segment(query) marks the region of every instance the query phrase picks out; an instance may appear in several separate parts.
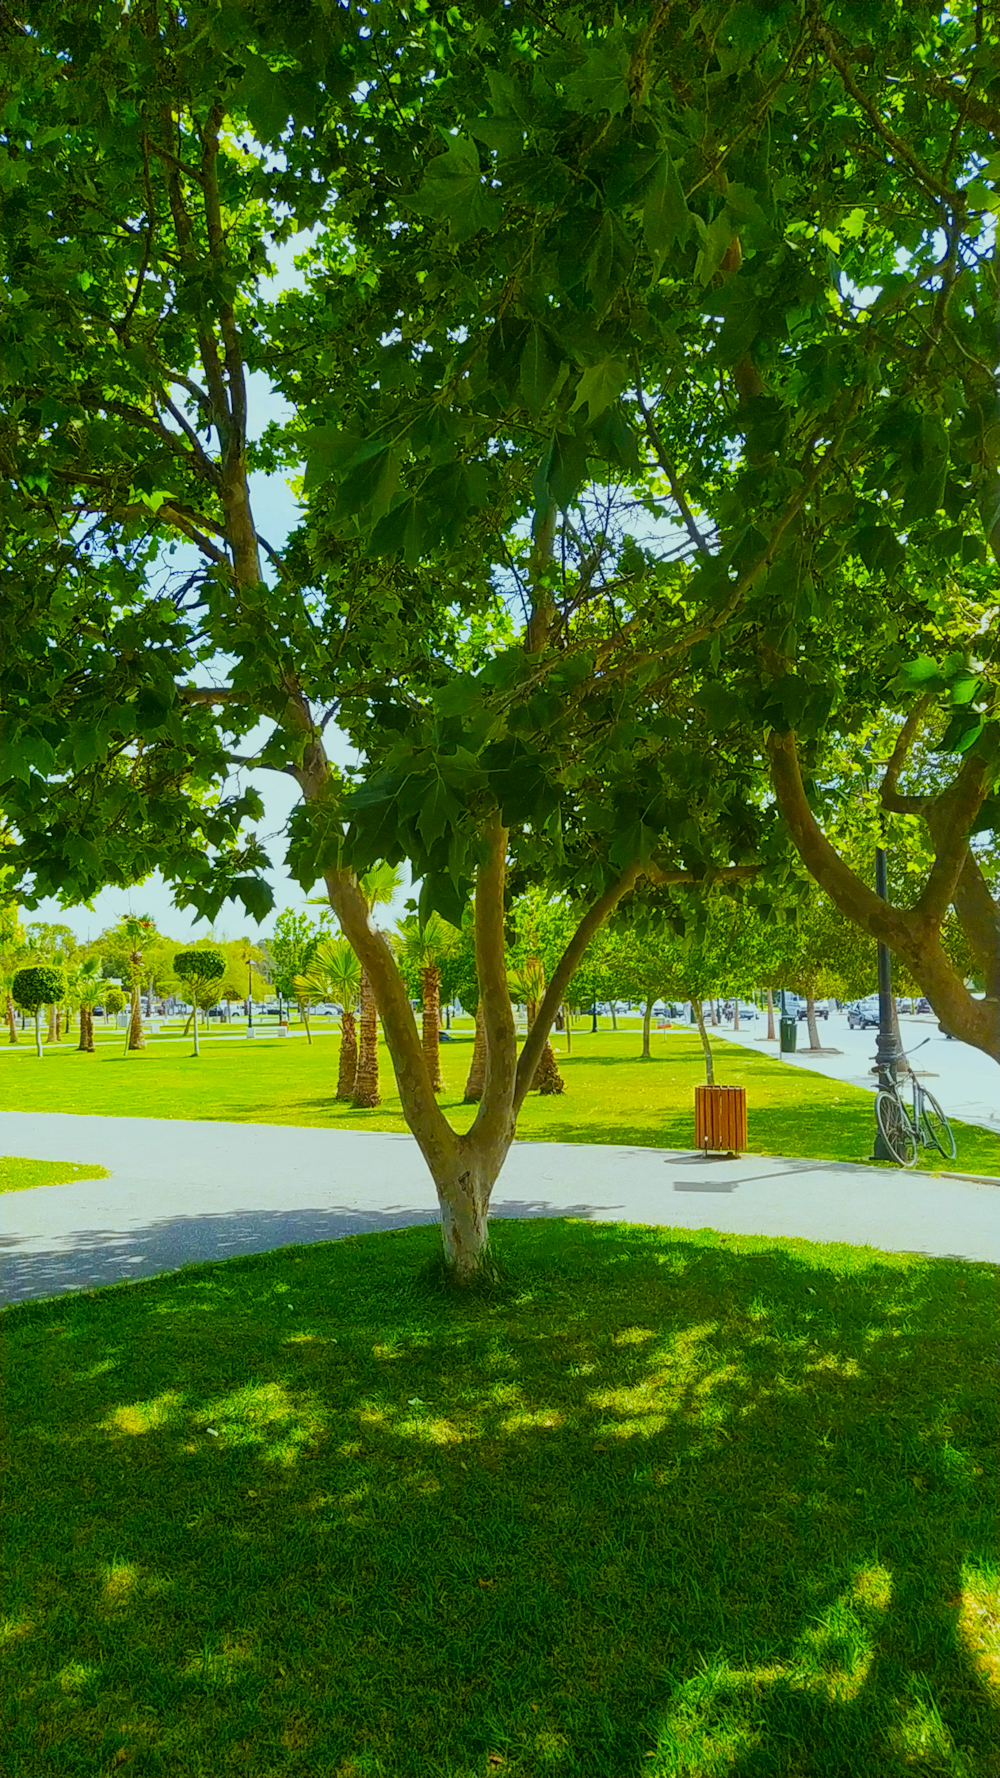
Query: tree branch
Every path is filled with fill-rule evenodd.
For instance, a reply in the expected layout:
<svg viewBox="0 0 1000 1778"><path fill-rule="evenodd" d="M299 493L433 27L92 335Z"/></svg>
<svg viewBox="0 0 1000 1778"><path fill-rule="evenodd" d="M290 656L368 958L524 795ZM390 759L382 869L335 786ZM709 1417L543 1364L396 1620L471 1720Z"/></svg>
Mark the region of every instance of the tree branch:
<svg viewBox="0 0 1000 1778"><path fill-rule="evenodd" d="M897 160L904 161L928 191L932 192L954 209L961 203L961 196L942 182L933 170L920 159L909 146L885 121L874 103L862 91L855 80L830 31L820 20L814 19L813 28L846 89L865 113L880 139L890 149Z"/></svg>
<svg viewBox="0 0 1000 1778"><path fill-rule="evenodd" d="M988 788L988 771L984 761L968 755L952 784L935 801L935 814L929 825L935 841L935 859L914 911L939 928L952 900L968 856L970 827L982 804Z"/></svg>
<svg viewBox="0 0 1000 1778"><path fill-rule="evenodd" d="M518 1112L530 1087L552 1024L564 997L566 988L591 939L643 872L643 866L634 862L622 875L585 913L565 949L550 979L518 1060L514 1096L514 1114Z"/></svg>
<svg viewBox="0 0 1000 1778"><path fill-rule="evenodd" d="M900 731L885 770L880 789L880 799L882 807L887 810L893 807L888 798L895 797L899 775L911 748L921 722L932 701L932 693L923 693L907 717Z"/></svg>
<svg viewBox="0 0 1000 1778"><path fill-rule="evenodd" d="M710 548L695 519L675 471L668 458L658 429L655 425L652 414L644 401L641 386L637 381L636 388L637 403L642 414L648 438L657 460L667 479L673 500L677 506L689 537L698 551L706 555L711 554Z"/></svg>

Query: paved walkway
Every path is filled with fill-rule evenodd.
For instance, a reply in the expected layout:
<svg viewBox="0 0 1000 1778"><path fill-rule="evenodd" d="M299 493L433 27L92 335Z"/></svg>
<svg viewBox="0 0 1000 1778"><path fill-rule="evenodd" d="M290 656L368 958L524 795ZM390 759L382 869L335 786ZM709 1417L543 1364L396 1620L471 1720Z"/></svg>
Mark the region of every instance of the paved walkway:
<svg viewBox="0 0 1000 1778"><path fill-rule="evenodd" d="M0 1112L0 1153L102 1164L113 1177L0 1195L0 1302L7 1304L164 1272L191 1263L436 1219L435 1191L415 1143L410 1136L219 1122L183 1122ZM1000 1263L1000 1186L847 1165L755 1156L729 1161L657 1149L516 1142L495 1189L492 1211L497 1216L559 1215L848 1243Z"/></svg>

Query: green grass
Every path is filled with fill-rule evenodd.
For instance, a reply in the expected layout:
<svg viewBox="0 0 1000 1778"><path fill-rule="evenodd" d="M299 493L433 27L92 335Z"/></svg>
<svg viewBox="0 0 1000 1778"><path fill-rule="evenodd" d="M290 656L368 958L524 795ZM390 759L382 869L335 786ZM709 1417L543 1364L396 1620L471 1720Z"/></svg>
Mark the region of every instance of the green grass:
<svg viewBox="0 0 1000 1778"><path fill-rule="evenodd" d="M12 1192L42 1186L68 1183L74 1180L109 1177L108 1170L98 1165L43 1161L10 1156L0 1156L0 1193Z"/></svg>
<svg viewBox="0 0 1000 1778"><path fill-rule="evenodd" d="M198 1060L182 1045L161 1040L126 1058L116 1043L88 1056L67 1045L51 1049L41 1064L31 1051L0 1054L0 1108L162 1118L233 1120L403 1132L405 1126L387 1052L382 1048L382 1106L370 1112L336 1103L337 1038L330 1033L309 1046L302 1039L206 1040ZM526 1139L690 1149L693 1142L693 1088L705 1078L698 1038L683 1030L654 1035L654 1059L641 1062L637 1032L575 1034L570 1057L561 1037L555 1041L568 1091L556 1099L529 1095L519 1120L518 1135ZM873 1098L861 1089L791 1067L748 1048L717 1043L717 1073L722 1081L747 1087L749 1140L752 1152L854 1162L869 1160L874 1133ZM921 1165L1000 1176L1000 1137L977 1127L956 1123L957 1161L922 1158ZM469 1127L475 1111L460 1101L471 1053L471 1032L440 1048L446 1086L440 1102L457 1129Z"/></svg>
<svg viewBox="0 0 1000 1778"><path fill-rule="evenodd" d="M995 1359L998 1271L987 1266L792 1241L541 1220L500 1223L494 1238L509 1281L501 1291L456 1302L429 1274L437 1233L423 1227L233 1261L87 1295L19 1306L6 1313L5 1771L12 1778L83 1778L119 1772L162 1778L754 1778L995 1778L1000 1732Z"/></svg>

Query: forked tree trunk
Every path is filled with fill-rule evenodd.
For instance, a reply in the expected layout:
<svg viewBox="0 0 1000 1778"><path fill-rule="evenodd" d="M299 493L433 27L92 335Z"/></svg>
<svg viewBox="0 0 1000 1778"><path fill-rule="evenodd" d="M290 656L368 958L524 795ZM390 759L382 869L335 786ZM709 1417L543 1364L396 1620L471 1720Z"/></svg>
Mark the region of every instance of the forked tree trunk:
<svg viewBox="0 0 1000 1778"><path fill-rule="evenodd" d="M698 999L694 1004L699 1032L704 1054L706 1073L706 1085L715 1085L714 1076L714 1061L705 1023L703 1003Z"/></svg>
<svg viewBox="0 0 1000 1778"><path fill-rule="evenodd" d="M16 1020L16 1011L11 994L7 992L6 997L6 1013L9 1031L9 1044L19 1044L19 1038Z"/></svg>
<svg viewBox="0 0 1000 1778"><path fill-rule="evenodd" d="M131 1051L144 1050L146 1042L142 1019L141 1002L138 983L133 986L132 994L131 1011L127 1049Z"/></svg>
<svg viewBox="0 0 1000 1778"><path fill-rule="evenodd" d="M336 1096L337 1100L349 1101L353 1099L358 1062L358 1050L356 1025L354 1013L344 1008L341 1017L341 1035L339 1061L338 1082Z"/></svg>
<svg viewBox="0 0 1000 1778"><path fill-rule="evenodd" d="M809 1040L809 1048L815 1050L821 1047L819 1038L815 1008L815 1000L811 994L807 994L806 999L807 1025Z"/></svg>
<svg viewBox="0 0 1000 1778"><path fill-rule="evenodd" d="M464 1103L480 1102L484 1092L487 1054L485 1028L482 1005L480 1000L476 1009L474 1048L464 1093Z"/></svg>
<svg viewBox="0 0 1000 1778"><path fill-rule="evenodd" d="M643 1043L641 1059L651 1059L650 1039L651 1035L651 1020L653 1003L653 999L647 999L644 1004L643 1025Z"/></svg>
<svg viewBox="0 0 1000 1778"><path fill-rule="evenodd" d="M359 1108L374 1108L380 1104L378 1052L377 1007L371 982L367 972L362 971L360 996L360 1025L358 1049L358 1065L353 1094L353 1103Z"/></svg>
<svg viewBox="0 0 1000 1778"><path fill-rule="evenodd" d="M767 1037L768 1041L775 1041L774 1011L772 990L769 986L766 992L767 1016L768 1022Z"/></svg>
<svg viewBox="0 0 1000 1778"><path fill-rule="evenodd" d="M440 1039L441 1017L440 994L440 970L432 963L424 966L421 971L422 1003L422 1048L432 1087L435 1093L440 1092L443 1085L440 1062Z"/></svg>
<svg viewBox="0 0 1000 1778"><path fill-rule="evenodd" d="M456 1157L447 1168L433 1170L441 1209L442 1239L445 1263L455 1282L461 1285L471 1284L482 1272L489 1250L488 1212L491 1194L509 1148L508 1141L473 1156L460 1140Z"/></svg>

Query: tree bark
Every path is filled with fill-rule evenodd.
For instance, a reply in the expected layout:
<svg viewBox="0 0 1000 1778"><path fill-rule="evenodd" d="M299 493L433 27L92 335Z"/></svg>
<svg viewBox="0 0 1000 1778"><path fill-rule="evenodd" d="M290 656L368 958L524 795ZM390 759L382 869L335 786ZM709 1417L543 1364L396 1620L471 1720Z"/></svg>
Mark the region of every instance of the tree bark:
<svg viewBox="0 0 1000 1778"><path fill-rule="evenodd" d="M422 1002L422 1048L432 1088L436 1093L441 1091L443 1086L440 1062L440 1036L441 1018L440 995L440 969L432 963L424 966L421 972Z"/></svg>
<svg viewBox="0 0 1000 1778"><path fill-rule="evenodd" d="M641 1059L651 1059L651 1052L650 1039L651 1033L652 999L647 999L644 1004L643 1027L643 1042Z"/></svg>
<svg viewBox="0 0 1000 1778"><path fill-rule="evenodd" d="M48 1029L47 1040L50 1044L55 1043L58 1039L58 1013L56 1003L51 1003L49 1007Z"/></svg>
<svg viewBox="0 0 1000 1778"><path fill-rule="evenodd" d="M563 1012L564 1031L566 1036L566 1047L568 1057L571 1053L572 1041L571 1016L570 1008L564 1005Z"/></svg>
<svg viewBox="0 0 1000 1778"><path fill-rule="evenodd" d="M464 1093L464 1102L469 1103L481 1101L484 1092L487 1051L485 1028L481 999L476 1010L474 1045L473 1052Z"/></svg>
<svg viewBox="0 0 1000 1778"><path fill-rule="evenodd" d="M715 1085L713 1056L705 1024L703 1003L700 999L693 1002L699 1033L704 1054L706 1071L706 1085Z"/></svg>
<svg viewBox="0 0 1000 1778"><path fill-rule="evenodd" d="M86 1010L87 1014L86 1029L86 1047L87 1053L95 1053L94 1026L94 1020L93 1007L89 1006Z"/></svg>
<svg viewBox="0 0 1000 1778"><path fill-rule="evenodd" d="M311 1032L306 1007L304 1002L300 1000L298 1005L300 1016L305 1028L307 1037L307 1043L311 1046Z"/></svg>
<svg viewBox="0 0 1000 1778"><path fill-rule="evenodd" d="M142 1020L141 1004L138 983L133 988L128 1043L129 1051L144 1050L146 1041Z"/></svg>
<svg viewBox="0 0 1000 1778"><path fill-rule="evenodd" d="M809 1039L809 1049L814 1050L821 1048L817 1026L814 997L810 994L806 995L807 1026Z"/></svg>
<svg viewBox="0 0 1000 1778"><path fill-rule="evenodd" d="M41 1016L41 1008L40 1005L35 1008L35 1026L36 1054L40 1059L43 1055L40 1018Z"/></svg>
<svg viewBox="0 0 1000 1778"><path fill-rule="evenodd" d="M612 999L610 1003L611 1012L612 1030L617 1033L617 1020L615 1003Z"/></svg>
<svg viewBox="0 0 1000 1778"><path fill-rule="evenodd" d="M353 1093L353 1103L360 1108L374 1108L382 1102L379 1087L377 1007L371 979L366 970L362 970L360 997L360 1026L357 1073Z"/></svg>
<svg viewBox="0 0 1000 1778"><path fill-rule="evenodd" d="M739 1001L737 995L734 999L734 1005L733 1026L734 1034L739 1032L740 1027L739 1022Z"/></svg>
<svg viewBox="0 0 1000 1778"><path fill-rule="evenodd" d="M773 996L772 988L768 987L766 991L767 1016L768 1022L767 1037L768 1041L775 1041L775 1030Z"/></svg>
<svg viewBox="0 0 1000 1778"><path fill-rule="evenodd" d="M19 1044L19 1038L16 1020L16 1011L11 994L7 992L6 997L6 1014L9 1031L9 1044Z"/></svg>
<svg viewBox="0 0 1000 1778"><path fill-rule="evenodd" d="M358 1051L356 1025L354 1013L344 1008L341 1017L341 1032L338 1079L336 1097L338 1101L352 1101L358 1064Z"/></svg>
<svg viewBox="0 0 1000 1778"><path fill-rule="evenodd" d="M488 1212L492 1190L507 1154L509 1143L500 1142L483 1147L474 1158L466 1139L461 1139L461 1145L453 1163L435 1177L441 1210L442 1240L445 1264L455 1282L463 1287L471 1284L482 1274L489 1250Z"/></svg>
<svg viewBox="0 0 1000 1778"><path fill-rule="evenodd" d="M556 1095L565 1092L565 1082L559 1071L555 1056L550 1041L546 1038L540 1059L536 1069L532 1084L542 1096Z"/></svg>

